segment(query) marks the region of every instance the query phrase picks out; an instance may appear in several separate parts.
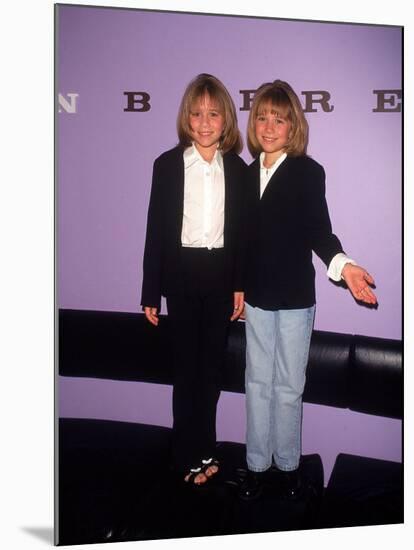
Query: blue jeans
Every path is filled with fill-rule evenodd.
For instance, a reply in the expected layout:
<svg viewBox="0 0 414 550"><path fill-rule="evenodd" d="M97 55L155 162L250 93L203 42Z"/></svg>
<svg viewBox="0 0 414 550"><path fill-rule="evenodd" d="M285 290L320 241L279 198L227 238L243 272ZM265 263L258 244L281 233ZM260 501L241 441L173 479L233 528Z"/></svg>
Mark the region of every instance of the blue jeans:
<svg viewBox="0 0 414 550"><path fill-rule="evenodd" d="M272 465L272 456L276 465L282 471L292 471L298 467L301 451L302 397L304 389L307 365L315 311L315 306L303 309L268 311L246 304L246 387L247 431L246 440L248 469L257 472L265 471Z"/></svg>

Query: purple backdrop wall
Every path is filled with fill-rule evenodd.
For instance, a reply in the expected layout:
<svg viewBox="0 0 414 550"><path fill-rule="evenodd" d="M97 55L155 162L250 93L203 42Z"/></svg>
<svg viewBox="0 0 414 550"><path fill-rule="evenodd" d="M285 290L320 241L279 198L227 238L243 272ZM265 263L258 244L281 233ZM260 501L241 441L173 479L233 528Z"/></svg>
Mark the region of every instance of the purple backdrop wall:
<svg viewBox="0 0 414 550"><path fill-rule="evenodd" d="M298 92L322 90L330 92L332 112L316 111L307 115L310 126L309 153L325 167L327 175L327 195L333 225L347 252L375 275L379 308L373 311L355 304L348 292L328 282L323 264L316 258L318 307L315 325L317 329L401 339L401 114L395 110L399 100L385 105L387 112L374 112L378 101L377 90L399 90L401 86L401 29L396 27L333 24L249 18L165 13L69 6L58 6L57 81L62 104L58 118L58 253L57 258L58 306L64 308L127 311L138 311L143 245L153 160L163 151L176 145L175 118L184 87L199 72L211 72L224 81L239 109L244 102L240 90L255 89L263 82L279 78L289 81ZM401 460L400 423L336 410L337 424L324 425L327 411L332 419L332 409L306 405L304 421L304 451L309 453L315 444L329 466L334 451L351 452L356 441L365 441L363 454ZM60 415L128 419L169 425L169 394L159 386L144 389L165 405L164 412L148 409L148 402L139 401L145 385L95 381L60 379ZM243 396L224 394L219 417L219 437L243 441ZM148 92L152 109L145 112L124 112L127 102L124 92ZM248 112L239 110L240 127L244 135ZM315 437L315 426L324 427L323 438ZM96 400L84 393L93 383ZM109 400L103 398L106 391L116 389ZM252 160L246 148L242 155L248 163ZM72 111L65 104L72 100Z"/></svg>

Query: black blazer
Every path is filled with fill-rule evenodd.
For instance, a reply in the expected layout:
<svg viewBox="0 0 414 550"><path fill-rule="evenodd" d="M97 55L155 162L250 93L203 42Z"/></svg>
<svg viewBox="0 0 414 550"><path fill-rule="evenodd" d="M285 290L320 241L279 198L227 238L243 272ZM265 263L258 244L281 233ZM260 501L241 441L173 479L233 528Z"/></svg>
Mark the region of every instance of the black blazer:
<svg viewBox="0 0 414 550"><path fill-rule="evenodd" d="M315 272L312 262L312 249L327 266L336 254L343 251L341 244L332 231L325 195L325 173L323 167L309 157L301 157L287 157L273 175L260 200L260 162L258 157L248 168L247 202L247 214L249 222L249 228L247 236L247 253L245 299L250 305L269 310L303 308L315 305Z"/></svg>
<svg viewBox="0 0 414 550"><path fill-rule="evenodd" d="M178 146L160 155L154 162L151 193L148 213L146 238L143 265L143 277L141 306L157 307L160 311L161 295L166 296L184 292L181 259L181 240L184 200L184 171L183 148ZM223 289L234 292L243 289L243 251L240 233L242 216L243 192L247 167L245 163L237 154L229 152L223 155L225 182L224 240L226 272Z"/></svg>

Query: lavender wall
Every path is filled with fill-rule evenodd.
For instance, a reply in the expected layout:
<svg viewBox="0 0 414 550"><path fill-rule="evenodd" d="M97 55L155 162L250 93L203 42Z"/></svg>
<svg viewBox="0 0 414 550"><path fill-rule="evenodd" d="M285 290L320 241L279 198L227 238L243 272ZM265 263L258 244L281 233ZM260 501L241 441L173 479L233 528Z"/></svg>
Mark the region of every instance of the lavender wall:
<svg viewBox="0 0 414 550"><path fill-rule="evenodd" d="M316 324L318 329L395 338L401 338L401 115L395 112L373 113L377 99L372 90L401 88L401 29L389 27L294 22L260 19L164 13L62 6L59 10L58 41L58 91L64 95L74 92L79 94L76 114L61 112L58 119L59 154L58 159L58 245L58 299L60 307L85 309L137 311L141 281L141 264L152 163L155 157L176 144L175 121L178 105L185 85L198 71L213 72L226 83L238 107L243 103L239 90L255 88L264 81L280 77L290 82L296 90L327 90L332 94L333 112L308 113L311 131L309 152L326 167L328 200L335 231L342 239L345 249L375 275L380 307L375 311L356 305L349 295L326 280L325 269L317 258L318 310ZM151 96L151 110L144 113L126 113L124 91L147 91ZM240 127L245 134L247 111L239 113ZM250 162L250 154L245 150L242 156Z"/></svg>
<svg viewBox="0 0 414 550"><path fill-rule="evenodd" d="M242 105L240 90L257 88L262 82L278 78L286 79L297 91L328 90L334 111L309 113L310 133L309 153L326 167L327 195L334 228L348 253L368 269L376 279L379 308L373 311L356 304L347 291L328 282L323 264L316 258L318 307L315 325L317 329L401 339L401 114L397 112L373 112L378 98L372 91L401 89L401 28L391 27L294 22L265 19L148 12L68 6L58 7L58 92L68 99L70 93L78 94L75 114L62 109L58 116L58 253L57 257L58 305L62 308L126 311L138 310L141 281L141 263L153 158L176 144L175 121L178 106L185 84L199 72L210 72L225 81L239 109ZM99 399L116 387L114 382L61 379L60 395L61 415L129 419L138 402L139 416L164 425L170 421L169 398L159 386L151 387L152 398L166 405L164 414L151 409L136 396L144 396L143 385L120 384L110 400ZM372 419L346 411L337 411L337 423L325 425L326 407L305 406L304 451L319 443L323 446L333 435L338 444L330 446L347 452L357 439L343 434L361 434L365 447L363 454L400 460L400 422L382 419L381 437L373 439ZM243 396L225 394L218 427L226 439L243 440ZM143 112L123 112L126 105L125 91L144 91L150 94L151 111ZM240 129L245 133L248 112L239 111ZM91 405L85 390L92 383L97 399ZM324 438L314 437L323 424ZM248 150L241 155L250 162Z"/></svg>

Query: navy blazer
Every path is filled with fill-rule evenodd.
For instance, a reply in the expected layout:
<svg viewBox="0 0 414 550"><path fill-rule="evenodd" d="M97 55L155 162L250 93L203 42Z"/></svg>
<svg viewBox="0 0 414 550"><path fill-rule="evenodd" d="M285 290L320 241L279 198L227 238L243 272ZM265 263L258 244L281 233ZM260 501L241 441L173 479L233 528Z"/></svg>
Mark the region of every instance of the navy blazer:
<svg viewBox="0 0 414 550"><path fill-rule="evenodd" d="M143 267L143 277L141 305L160 309L161 297L184 292L181 256L181 241L184 201L184 163L183 154L184 150L180 145L160 155L154 162L151 193L149 205ZM247 165L236 153L228 152L223 155L225 186L224 228L225 270L224 291L239 291L243 289L243 248L240 234L242 219L243 195Z"/></svg>
<svg viewBox="0 0 414 550"><path fill-rule="evenodd" d="M247 202L247 214L249 222L249 229L247 237L247 253L245 299L250 305L269 310L305 308L315 304L315 272L312 262L312 250L316 253L327 266L335 255L343 250L339 239L333 234L325 196L325 173L322 166L308 156L294 157L288 156L274 173L260 200L260 161L258 157L248 168Z"/></svg>

